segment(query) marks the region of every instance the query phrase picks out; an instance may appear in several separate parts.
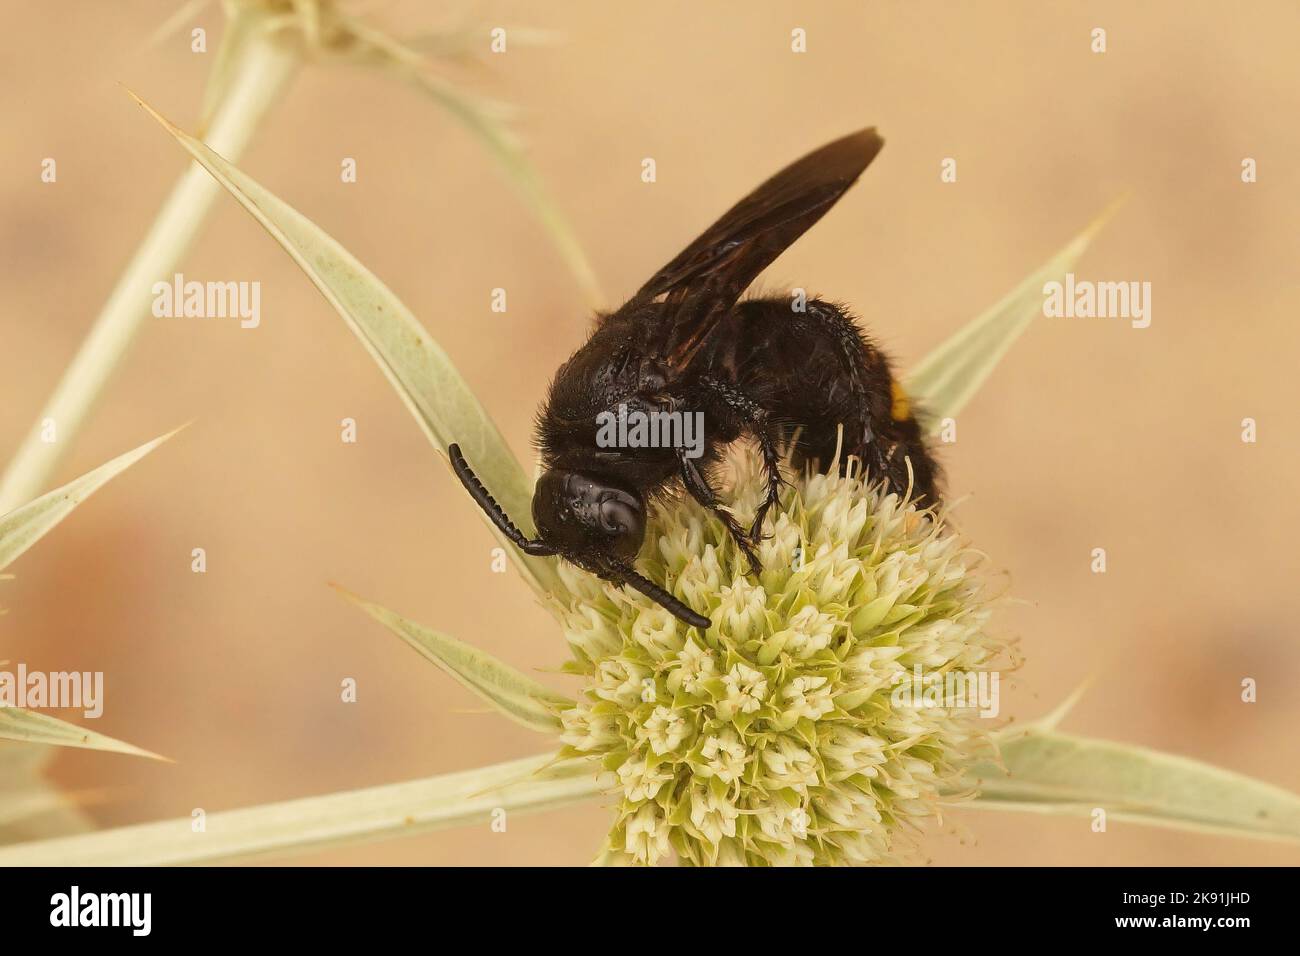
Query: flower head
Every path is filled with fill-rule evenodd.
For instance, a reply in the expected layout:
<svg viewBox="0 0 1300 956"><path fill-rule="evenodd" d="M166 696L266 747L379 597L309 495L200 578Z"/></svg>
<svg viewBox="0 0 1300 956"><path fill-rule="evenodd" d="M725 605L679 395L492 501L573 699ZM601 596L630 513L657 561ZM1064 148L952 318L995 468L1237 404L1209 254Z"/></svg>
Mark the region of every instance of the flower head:
<svg viewBox="0 0 1300 956"><path fill-rule="evenodd" d="M988 596L976 555L964 547L941 513L926 512L851 473L797 477L789 486L758 550L764 570L755 578L719 520L689 500L662 506L650 527L640 569L714 621L708 631L693 629L639 596L566 567L561 573L574 597L560 611L574 659L567 667L587 681L576 703L561 713L564 754L597 760L617 798L616 818L604 852L625 861L653 865L671 854L685 864L860 864L889 859L900 831L934 814L939 796L959 788L960 765L981 746L989 729L972 706L896 704L895 687L915 673L976 672L991 669L1006 644L986 631ZM735 459L733 499L742 519L756 508L762 488L755 457L744 452Z"/></svg>

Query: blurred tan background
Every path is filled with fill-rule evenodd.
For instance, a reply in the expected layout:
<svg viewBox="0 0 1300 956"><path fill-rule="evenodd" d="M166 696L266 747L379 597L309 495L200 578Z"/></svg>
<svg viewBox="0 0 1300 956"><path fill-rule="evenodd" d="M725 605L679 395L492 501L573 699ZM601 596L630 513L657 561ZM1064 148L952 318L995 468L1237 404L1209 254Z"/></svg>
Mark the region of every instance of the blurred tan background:
<svg viewBox="0 0 1300 956"><path fill-rule="evenodd" d="M796 284L850 302L904 368L1004 293L1122 192L1133 193L1078 269L1081 279L1151 281L1154 322L1144 331L1107 319L1038 321L960 420L958 443L942 452L964 527L1026 602L1001 616L1027 659L1003 705L1021 720L1045 712L1089 676L1096 681L1065 727L1183 753L1299 790L1300 669L1295 426L1300 187L1295 5L1184 3L589 3L466 5L487 25L551 27L563 36L446 75L520 107L531 156L588 250L611 307L740 195L798 154L862 125L878 124L889 146L846 200L766 274L765 285ZM67 786L111 789L91 813L105 827L394 781L540 752L546 742L496 716L329 590L330 579L529 669L557 666L566 653L557 631L514 573L491 574L488 532L358 342L282 251L224 196L182 269L188 278L261 281L263 320L255 332L228 321L152 320L56 478L61 482L190 418L196 424L101 492L17 565L3 592L2 655L32 668L105 670L107 709L94 728L176 758L174 766L93 753L61 753L52 773ZM242 161L243 168L326 228L390 284L449 351L521 456L529 456L530 422L549 377L587 328L581 292L538 225L473 138L423 95L378 74L336 65L306 68ZM156 49L139 49L173 4L7 3L0 89L0 461L33 421L184 162L178 149L125 95L124 83L192 130L211 57L189 53L188 30ZM1296 864L1295 848L1120 825L1094 835L1085 820L962 812L928 843L926 857L942 864ZM582 864L596 851L608 814L596 804L510 820L506 835L480 827L313 855L313 863ZM370 5L397 29L431 21L420 4ZM215 6L193 18L216 41L222 18ZM1091 548L1108 548L1109 574L1089 573ZM359 444L339 442L340 418L359 421ZM58 185L39 182L42 157L58 159ZM339 703L342 678L357 678L359 703ZM956 157L960 181L940 184L939 162ZM489 311L490 289L508 289L508 314ZM359 182L340 183L340 159L358 159ZM1242 678L1259 680L1259 703L1239 701ZM1259 420L1258 444L1239 441L1244 416ZM1107 28L1109 52L1089 51L1092 27ZM791 28L807 29L808 53L789 52ZM208 574L190 573L193 547L207 548ZM1258 160L1259 183L1240 183L1244 156ZM658 183L639 181L642 157L657 159Z"/></svg>

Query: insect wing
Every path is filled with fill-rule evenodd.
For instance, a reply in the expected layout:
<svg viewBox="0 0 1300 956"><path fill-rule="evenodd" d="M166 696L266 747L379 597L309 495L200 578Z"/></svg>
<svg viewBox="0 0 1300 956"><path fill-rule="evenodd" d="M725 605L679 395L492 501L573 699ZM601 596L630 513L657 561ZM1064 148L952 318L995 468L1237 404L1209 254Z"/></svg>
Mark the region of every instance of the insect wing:
<svg viewBox="0 0 1300 956"><path fill-rule="evenodd" d="M664 318L668 325L663 354L670 366L680 370L685 367L716 325L731 309L754 279L830 209L857 179L883 147L883 141L873 128L854 133L824 146L789 165L742 199L654 276L633 296L633 303L648 302L664 295Z"/></svg>

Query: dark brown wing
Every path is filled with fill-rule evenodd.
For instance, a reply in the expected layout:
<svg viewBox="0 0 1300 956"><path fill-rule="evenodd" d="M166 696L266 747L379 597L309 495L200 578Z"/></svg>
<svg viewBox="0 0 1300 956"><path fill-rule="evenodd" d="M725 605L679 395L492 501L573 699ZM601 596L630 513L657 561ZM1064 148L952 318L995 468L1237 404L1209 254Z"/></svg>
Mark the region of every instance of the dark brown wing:
<svg viewBox="0 0 1300 956"><path fill-rule="evenodd" d="M664 295L665 342L664 357L673 368L683 369L720 320L728 313L757 275L827 212L856 180L885 144L872 127L831 142L786 167L747 195L654 276L633 296L632 303L644 303Z"/></svg>

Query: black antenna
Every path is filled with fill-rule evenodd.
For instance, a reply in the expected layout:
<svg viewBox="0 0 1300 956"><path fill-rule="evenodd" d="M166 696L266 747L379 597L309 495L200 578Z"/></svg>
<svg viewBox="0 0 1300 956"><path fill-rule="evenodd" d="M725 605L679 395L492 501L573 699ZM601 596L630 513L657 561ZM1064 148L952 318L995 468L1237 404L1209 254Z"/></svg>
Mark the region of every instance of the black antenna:
<svg viewBox="0 0 1300 956"><path fill-rule="evenodd" d="M455 443L448 445L448 454L455 473L467 491L500 530L519 549L532 556L555 556L557 550L540 539L528 539L512 522L474 473ZM625 565L611 561L606 565L610 574L663 607L688 625L703 629L711 626L711 620L695 612L664 589Z"/></svg>
<svg viewBox="0 0 1300 956"><path fill-rule="evenodd" d="M625 565L619 564L611 564L612 569L623 578L623 582L661 606L688 625L707 630L712 623L709 618L699 614L664 589Z"/></svg>
<svg viewBox="0 0 1300 956"><path fill-rule="evenodd" d="M531 541L514 525L504 511L479 480L463 456L457 444L453 443L448 448L449 457L455 473L467 491L489 517L498 529L509 538L514 545L531 556L552 556L556 554L556 550L539 539Z"/></svg>

